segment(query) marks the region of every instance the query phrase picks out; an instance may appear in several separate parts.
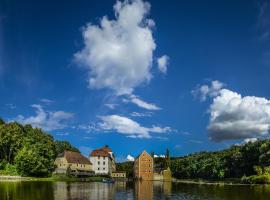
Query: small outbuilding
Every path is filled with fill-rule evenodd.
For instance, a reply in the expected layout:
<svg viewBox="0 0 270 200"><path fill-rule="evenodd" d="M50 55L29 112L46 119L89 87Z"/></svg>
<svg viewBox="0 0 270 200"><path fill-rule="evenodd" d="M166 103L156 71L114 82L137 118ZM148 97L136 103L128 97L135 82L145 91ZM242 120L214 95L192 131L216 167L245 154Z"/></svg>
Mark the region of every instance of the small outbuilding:
<svg viewBox="0 0 270 200"><path fill-rule="evenodd" d="M172 174L170 168L168 167L167 169L159 170L155 170L154 173L153 180L164 181L171 181L172 179Z"/></svg>
<svg viewBox="0 0 270 200"><path fill-rule="evenodd" d="M111 177L114 179L126 179L126 172L122 171L115 171L117 172L112 172Z"/></svg>

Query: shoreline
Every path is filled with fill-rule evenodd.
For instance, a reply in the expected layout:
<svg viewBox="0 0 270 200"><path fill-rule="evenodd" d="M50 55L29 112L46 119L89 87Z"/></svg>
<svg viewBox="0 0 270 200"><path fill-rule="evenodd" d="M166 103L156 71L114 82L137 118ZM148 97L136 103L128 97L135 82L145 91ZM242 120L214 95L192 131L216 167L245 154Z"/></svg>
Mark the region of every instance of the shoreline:
<svg viewBox="0 0 270 200"><path fill-rule="evenodd" d="M0 176L0 182L9 181L40 181L57 182L103 182L101 181L105 178L103 177L98 176L90 177L81 178L73 177L56 176L48 177L31 177L13 176Z"/></svg>
<svg viewBox="0 0 270 200"><path fill-rule="evenodd" d="M10 176L4 175L6 176L0 176L0 182L21 181L37 181L60 182L101 182L105 178L100 176L87 177L83 178L71 177L60 176L44 177L30 177L14 176ZM264 185L270 185L270 184L264 183L259 184L245 183L241 183L241 179L230 179L221 181L197 179L179 179L173 178L171 182L174 183L186 184L207 185L241 185L245 186Z"/></svg>
<svg viewBox="0 0 270 200"><path fill-rule="evenodd" d="M211 180L206 180L200 179L196 180L186 179L173 179L173 181L171 182L177 183L188 184L205 185L231 185L231 186L235 185L242 186L240 185L247 186L264 185L270 185L270 184L266 183L241 183L240 179L230 180L217 181Z"/></svg>

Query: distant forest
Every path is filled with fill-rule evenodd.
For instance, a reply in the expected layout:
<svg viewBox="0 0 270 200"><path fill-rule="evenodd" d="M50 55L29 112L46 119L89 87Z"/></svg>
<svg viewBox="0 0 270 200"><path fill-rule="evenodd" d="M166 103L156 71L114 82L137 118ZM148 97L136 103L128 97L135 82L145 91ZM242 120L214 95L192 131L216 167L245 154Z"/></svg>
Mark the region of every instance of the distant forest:
<svg viewBox="0 0 270 200"><path fill-rule="evenodd" d="M213 179L236 178L241 178L247 176L268 174L270 163L270 140L260 140L255 142L250 142L246 144L233 146L228 149L220 151L212 152L201 152L192 154L187 156L176 158L172 158L170 164L172 172L174 177L185 179L201 178L204 179Z"/></svg>
<svg viewBox="0 0 270 200"><path fill-rule="evenodd" d="M69 142L65 141L55 141L52 135L48 134L40 129L34 128L30 125L22 125L16 122L5 123L1 118L0 120L0 174L29 176L44 177L49 176L52 172L54 168L53 164L55 159L57 155L65 150L79 151L78 149L72 146Z"/></svg>

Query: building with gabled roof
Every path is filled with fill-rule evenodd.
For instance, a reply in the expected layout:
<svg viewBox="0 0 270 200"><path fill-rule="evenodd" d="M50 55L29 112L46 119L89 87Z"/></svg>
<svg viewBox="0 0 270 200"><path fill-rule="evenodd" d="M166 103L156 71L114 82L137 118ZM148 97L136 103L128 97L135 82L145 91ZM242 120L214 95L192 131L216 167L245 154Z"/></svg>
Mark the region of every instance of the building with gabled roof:
<svg viewBox="0 0 270 200"><path fill-rule="evenodd" d="M67 151L67 150L57 156L56 160L54 161L55 169L54 173L63 174L68 174L76 176L89 176L94 174L94 172L92 169L92 164L89 159L82 155L81 153L72 151Z"/></svg>
<svg viewBox="0 0 270 200"><path fill-rule="evenodd" d="M115 158L112 149L107 145L103 147L92 151L89 158L93 165L93 169L95 172L95 174L104 175L111 175L113 171L114 173L116 170Z"/></svg>
<svg viewBox="0 0 270 200"><path fill-rule="evenodd" d="M135 159L134 164L133 171L134 177L135 179L148 180L153 180L153 159L151 155L150 155L145 151L144 151Z"/></svg>

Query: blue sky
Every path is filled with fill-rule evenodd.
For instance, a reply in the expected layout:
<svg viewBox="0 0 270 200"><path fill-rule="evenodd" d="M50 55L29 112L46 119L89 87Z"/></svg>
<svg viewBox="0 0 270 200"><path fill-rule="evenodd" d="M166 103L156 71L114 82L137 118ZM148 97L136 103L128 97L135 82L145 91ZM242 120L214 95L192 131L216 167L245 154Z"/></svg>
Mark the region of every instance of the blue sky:
<svg viewBox="0 0 270 200"><path fill-rule="evenodd" d="M153 151L158 155L163 154L168 147L172 155L179 156L198 151L223 149L231 145L268 137L270 125L270 95L269 91L270 79L270 1L264 1L158 1L108 1L87 0L62 2L48 1L36 1L0 0L0 116L7 121L15 121L43 128L57 139L69 141L87 155L91 150L107 144L111 146L120 161L125 160L127 155L136 156L143 150Z"/></svg>

